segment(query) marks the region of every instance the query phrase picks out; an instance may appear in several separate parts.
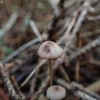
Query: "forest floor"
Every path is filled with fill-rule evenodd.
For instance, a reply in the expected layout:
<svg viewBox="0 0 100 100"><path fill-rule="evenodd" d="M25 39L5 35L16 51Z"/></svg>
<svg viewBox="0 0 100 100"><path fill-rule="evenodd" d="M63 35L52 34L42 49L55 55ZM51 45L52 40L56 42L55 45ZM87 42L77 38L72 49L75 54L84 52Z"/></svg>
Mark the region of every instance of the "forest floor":
<svg viewBox="0 0 100 100"><path fill-rule="evenodd" d="M98 0L47 0L13 0L5 0L2 2L0 2L0 61L0 100L48 100L46 96L46 91L50 85L49 83L50 77L49 78L48 64L47 60L40 58L37 53L40 46L43 41L50 40L56 42L65 52L63 56L53 61L53 75L54 73L53 82L54 85L60 85L67 89L66 90L67 94L64 100L100 100L100 1ZM25 79L30 78L27 80Z"/></svg>

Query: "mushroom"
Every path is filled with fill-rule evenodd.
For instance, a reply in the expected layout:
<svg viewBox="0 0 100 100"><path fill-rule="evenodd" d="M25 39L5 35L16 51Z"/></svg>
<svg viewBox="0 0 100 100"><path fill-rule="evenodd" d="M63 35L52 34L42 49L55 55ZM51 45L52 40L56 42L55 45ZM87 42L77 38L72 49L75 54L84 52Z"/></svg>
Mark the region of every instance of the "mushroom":
<svg viewBox="0 0 100 100"><path fill-rule="evenodd" d="M47 89L47 94L46 95L48 99L53 100L63 100L61 99L65 98L66 94L66 90L62 87L58 85L54 85L56 86L52 86Z"/></svg>
<svg viewBox="0 0 100 100"><path fill-rule="evenodd" d="M51 41L45 41L47 42L43 42L40 47L38 51L38 54L41 58L48 59L49 63L50 75L50 85L52 85L52 79L53 75L52 68L52 60L56 59L62 56L64 51L63 50L62 48L55 43Z"/></svg>

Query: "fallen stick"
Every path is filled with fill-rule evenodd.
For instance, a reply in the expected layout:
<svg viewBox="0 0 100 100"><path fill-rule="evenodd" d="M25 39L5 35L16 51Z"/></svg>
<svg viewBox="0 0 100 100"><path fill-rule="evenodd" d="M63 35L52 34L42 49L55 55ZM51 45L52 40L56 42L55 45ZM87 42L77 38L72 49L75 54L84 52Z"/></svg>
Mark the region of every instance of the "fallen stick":
<svg viewBox="0 0 100 100"><path fill-rule="evenodd" d="M13 85L11 81L9 76L5 71L3 64L0 62L0 72L3 80L8 90L8 92L12 98L14 100L24 100L26 99L21 99L21 98L15 90Z"/></svg>
<svg viewBox="0 0 100 100"><path fill-rule="evenodd" d="M16 21L18 17L18 12L13 12L10 18L2 30L3 30L2 36L1 34L0 37L1 38L12 28Z"/></svg>
<svg viewBox="0 0 100 100"><path fill-rule="evenodd" d="M38 38L36 38L32 40L25 44L15 51L10 55L3 60L2 63L4 64L10 61L20 54L20 53L29 47L39 42L40 42Z"/></svg>
<svg viewBox="0 0 100 100"><path fill-rule="evenodd" d="M89 85L87 88L88 89L95 92L100 92L100 80L97 81Z"/></svg>

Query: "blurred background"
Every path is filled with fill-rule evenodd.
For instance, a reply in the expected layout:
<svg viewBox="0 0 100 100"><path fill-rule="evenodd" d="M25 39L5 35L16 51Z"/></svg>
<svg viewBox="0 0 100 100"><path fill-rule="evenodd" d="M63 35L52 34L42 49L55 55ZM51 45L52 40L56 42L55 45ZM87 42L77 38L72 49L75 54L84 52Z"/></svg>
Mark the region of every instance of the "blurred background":
<svg viewBox="0 0 100 100"><path fill-rule="evenodd" d="M0 0L0 66L4 66L0 68L1 75L0 73L0 100L48 100L46 96L46 91L50 85L49 83L49 79L48 62L40 58L37 54L38 49L42 42L49 40L56 42L60 47L64 49L65 52L63 56L53 61L53 68L54 76L53 83L56 85L60 85L66 88L67 94L64 100L100 100L100 1L98 0ZM30 78L27 82L25 80L35 68L39 67L34 74ZM15 91L15 94L12 93L12 90Z"/></svg>

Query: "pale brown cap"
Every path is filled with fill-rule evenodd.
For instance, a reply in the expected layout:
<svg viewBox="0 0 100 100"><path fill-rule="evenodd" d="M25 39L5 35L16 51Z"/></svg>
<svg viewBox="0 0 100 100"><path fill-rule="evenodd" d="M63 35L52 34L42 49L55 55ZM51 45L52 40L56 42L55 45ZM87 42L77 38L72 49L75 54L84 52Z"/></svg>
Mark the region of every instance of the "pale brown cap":
<svg viewBox="0 0 100 100"><path fill-rule="evenodd" d="M48 88L47 93L46 95L48 99L53 100L62 100L66 95L66 90L62 87L58 85L54 85L56 86L52 86Z"/></svg>
<svg viewBox="0 0 100 100"><path fill-rule="evenodd" d="M51 41L45 41L47 42L43 42L40 47L38 51L38 55L42 58L47 59L56 59L62 56L63 52L64 52L62 48L55 43Z"/></svg>

